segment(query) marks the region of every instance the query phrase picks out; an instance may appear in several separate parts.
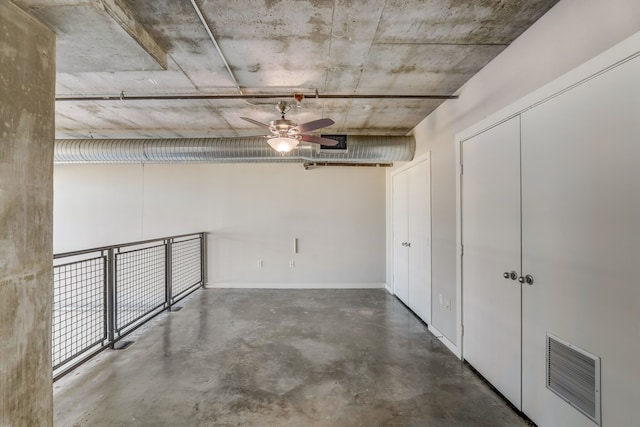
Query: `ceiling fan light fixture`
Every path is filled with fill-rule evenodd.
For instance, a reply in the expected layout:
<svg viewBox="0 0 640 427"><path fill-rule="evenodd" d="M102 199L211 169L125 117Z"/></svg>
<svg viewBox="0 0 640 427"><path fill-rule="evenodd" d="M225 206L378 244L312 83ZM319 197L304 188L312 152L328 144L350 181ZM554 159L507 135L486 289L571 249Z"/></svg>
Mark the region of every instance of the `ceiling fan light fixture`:
<svg viewBox="0 0 640 427"><path fill-rule="evenodd" d="M271 136L264 135L268 140L268 144L275 150L281 153L285 153L289 152L299 145L300 140L312 143L331 146L339 143L331 139L322 138L306 133L335 124L333 120L326 118L316 120L298 125L295 123L285 118L285 113L290 108L288 103L282 101L278 103L277 108L281 113L281 119L271 121L269 125L247 117L240 118L260 127L267 129L271 132Z"/></svg>
<svg viewBox="0 0 640 427"><path fill-rule="evenodd" d="M275 150L282 153L290 152L292 150L299 144L299 140L295 138L281 137L276 137L268 139L268 144Z"/></svg>

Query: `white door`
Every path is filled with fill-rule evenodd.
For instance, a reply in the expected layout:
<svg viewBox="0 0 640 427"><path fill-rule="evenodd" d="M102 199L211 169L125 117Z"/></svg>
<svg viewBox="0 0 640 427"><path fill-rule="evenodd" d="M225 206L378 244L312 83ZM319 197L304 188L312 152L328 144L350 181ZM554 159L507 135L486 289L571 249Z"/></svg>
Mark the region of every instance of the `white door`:
<svg viewBox="0 0 640 427"><path fill-rule="evenodd" d="M523 272L534 277L533 285L523 285L523 411L540 426L553 425L568 427L596 425L546 388L545 344L547 331L599 357L602 362L602 425L611 426L637 425L637 411L640 404L640 324L638 310L640 303L639 269L640 263L640 95L640 58L634 58L522 114L522 178Z"/></svg>
<svg viewBox="0 0 640 427"><path fill-rule="evenodd" d="M396 175L392 176L392 217L393 239L393 291L396 296L407 305L409 304L409 287L408 283L409 277L409 249L407 245L409 240L408 233L408 174L401 173Z"/></svg>
<svg viewBox="0 0 640 427"><path fill-rule="evenodd" d="M463 357L517 407L521 407L521 286L518 281L503 277L504 273L514 272L519 277L521 268L520 249L521 218L520 187L520 130L518 116L463 142L462 209L462 240L464 252L462 262L463 309Z"/></svg>
<svg viewBox="0 0 640 427"><path fill-rule="evenodd" d="M415 165L408 170L409 192L409 218L408 222L409 236L409 275L408 279L409 287L409 306L425 323L431 323L431 284L430 217L430 165L428 159Z"/></svg>

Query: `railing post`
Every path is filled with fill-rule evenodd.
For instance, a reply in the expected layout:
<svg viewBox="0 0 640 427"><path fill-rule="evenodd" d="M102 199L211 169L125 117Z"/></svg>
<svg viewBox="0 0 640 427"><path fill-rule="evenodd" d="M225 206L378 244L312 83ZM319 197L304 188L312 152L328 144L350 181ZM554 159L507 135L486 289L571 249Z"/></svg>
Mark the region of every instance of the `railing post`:
<svg viewBox="0 0 640 427"><path fill-rule="evenodd" d="M165 274L166 294L166 298L167 310L171 312L172 302L172 245L173 239L169 239L165 240Z"/></svg>
<svg viewBox="0 0 640 427"><path fill-rule="evenodd" d="M107 327L109 344L111 349L113 349L115 344L115 324L116 308L115 285L115 257L114 248L109 248L107 252Z"/></svg>
<svg viewBox="0 0 640 427"><path fill-rule="evenodd" d="M207 277L208 273L207 268L207 233L205 232L200 233L201 237L201 287L205 289L207 282Z"/></svg>

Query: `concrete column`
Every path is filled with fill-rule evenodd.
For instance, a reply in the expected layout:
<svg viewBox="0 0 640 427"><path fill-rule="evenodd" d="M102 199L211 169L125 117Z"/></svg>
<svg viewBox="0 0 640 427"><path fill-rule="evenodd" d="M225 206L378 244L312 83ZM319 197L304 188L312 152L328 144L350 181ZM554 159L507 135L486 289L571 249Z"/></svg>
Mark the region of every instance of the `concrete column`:
<svg viewBox="0 0 640 427"><path fill-rule="evenodd" d="M0 426L49 426L53 425L51 350L52 252L52 170L54 127L55 53L55 34L8 0L0 0Z"/></svg>

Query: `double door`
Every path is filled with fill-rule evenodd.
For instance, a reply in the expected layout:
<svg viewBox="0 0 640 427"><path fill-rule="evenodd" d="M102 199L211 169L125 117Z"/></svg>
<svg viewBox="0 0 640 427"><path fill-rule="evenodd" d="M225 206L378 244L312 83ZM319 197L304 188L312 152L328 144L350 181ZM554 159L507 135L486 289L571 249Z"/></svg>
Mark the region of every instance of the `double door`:
<svg viewBox="0 0 640 427"><path fill-rule="evenodd" d="M413 166L392 176L393 272L393 288L395 295L417 314L426 324L431 322L431 293L430 206L430 177L429 162L428 158Z"/></svg>
<svg viewBox="0 0 640 427"><path fill-rule="evenodd" d="M630 425L636 417L636 409L640 401L638 361L640 357L640 317L637 308L640 303L637 268L640 263L640 180L640 128L637 123L640 116L640 55L613 67L467 140L462 143L462 235L463 357L515 405L540 426L584 427L594 425L593 421L552 392L547 386L547 335L553 335L601 359L600 386L595 391L602 396L601 403L594 403L594 411L610 426Z"/></svg>

